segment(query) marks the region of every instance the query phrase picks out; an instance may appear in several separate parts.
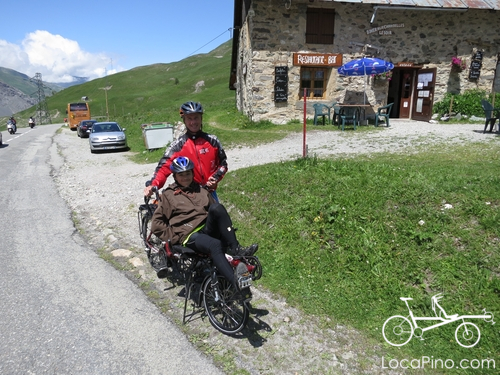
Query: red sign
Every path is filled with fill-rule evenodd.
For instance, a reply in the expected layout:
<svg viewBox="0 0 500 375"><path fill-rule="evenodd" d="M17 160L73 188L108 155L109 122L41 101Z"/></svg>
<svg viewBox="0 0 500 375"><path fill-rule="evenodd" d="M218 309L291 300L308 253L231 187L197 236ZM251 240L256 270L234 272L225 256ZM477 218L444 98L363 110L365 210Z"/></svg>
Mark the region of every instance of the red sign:
<svg viewBox="0 0 500 375"><path fill-rule="evenodd" d="M317 66L324 67L322 66L333 67L342 66L342 54L328 54L306 53L294 53L293 60L293 65L300 66Z"/></svg>

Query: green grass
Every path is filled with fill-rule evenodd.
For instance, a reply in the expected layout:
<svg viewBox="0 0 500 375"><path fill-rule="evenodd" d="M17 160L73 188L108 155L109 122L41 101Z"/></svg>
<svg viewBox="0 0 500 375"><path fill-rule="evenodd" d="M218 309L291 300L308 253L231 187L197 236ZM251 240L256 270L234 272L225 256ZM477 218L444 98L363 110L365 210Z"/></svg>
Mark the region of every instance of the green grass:
<svg viewBox="0 0 500 375"><path fill-rule="evenodd" d="M219 186L219 196L243 214L233 213L240 237L245 243L260 242L259 254L265 269L262 283L271 290L285 296L289 302L308 313L335 317L336 321L358 328L385 345L388 353L441 358L499 358L500 338L497 327L483 321L475 321L482 333L481 342L472 349L464 349L455 342L454 333L458 323L431 330L424 334L425 341L414 339L399 350L385 344L381 331L384 320L393 315L409 315L400 297L411 297L413 311L418 316L433 316L430 301L432 295L442 291L444 298L440 303L450 314L481 314L483 308L499 315L500 265L500 147L494 143L487 146L477 145L433 149L414 155L385 155L328 160L312 158L250 168L229 173ZM444 204L450 204L454 207L446 210Z"/></svg>
<svg viewBox="0 0 500 375"><path fill-rule="evenodd" d="M257 123L253 123L241 118L245 117L232 108L215 108L210 109L205 108L206 113L203 119L203 130L212 134L216 134L226 149L233 147L244 146L255 146L259 144L272 142L283 138L291 132L295 132L302 131L302 124L292 123L285 125L277 126L265 121ZM126 127L127 138L130 149L135 154L131 157L135 162L142 163L148 163L154 161L158 161L163 154L164 150L160 150L146 151L142 134L141 127L124 118L120 123Z"/></svg>

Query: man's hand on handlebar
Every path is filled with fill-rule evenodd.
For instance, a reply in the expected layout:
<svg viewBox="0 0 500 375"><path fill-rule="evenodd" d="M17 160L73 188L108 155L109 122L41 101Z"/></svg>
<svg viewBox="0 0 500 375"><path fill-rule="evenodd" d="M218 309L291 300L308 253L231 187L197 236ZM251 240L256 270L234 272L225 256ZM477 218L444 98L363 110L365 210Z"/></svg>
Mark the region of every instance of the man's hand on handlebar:
<svg viewBox="0 0 500 375"><path fill-rule="evenodd" d="M144 192L144 196L149 197L154 194L155 189L157 192L157 187L153 185L152 185L145 187Z"/></svg>
<svg viewBox="0 0 500 375"><path fill-rule="evenodd" d="M218 182L213 176L209 178L205 186L211 191L216 190L218 185Z"/></svg>

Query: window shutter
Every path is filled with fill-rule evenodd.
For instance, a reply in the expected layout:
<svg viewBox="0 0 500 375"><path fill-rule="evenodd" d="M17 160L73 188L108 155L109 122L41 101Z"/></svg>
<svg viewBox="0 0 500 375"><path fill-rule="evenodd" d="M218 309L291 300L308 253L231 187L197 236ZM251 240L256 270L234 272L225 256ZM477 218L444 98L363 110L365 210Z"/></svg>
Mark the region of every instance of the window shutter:
<svg viewBox="0 0 500 375"><path fill-rule="evenodd" d="M306 29L306 43L315 44L333 44L335 12L333 9L315 8L307 8Z"/></svg>

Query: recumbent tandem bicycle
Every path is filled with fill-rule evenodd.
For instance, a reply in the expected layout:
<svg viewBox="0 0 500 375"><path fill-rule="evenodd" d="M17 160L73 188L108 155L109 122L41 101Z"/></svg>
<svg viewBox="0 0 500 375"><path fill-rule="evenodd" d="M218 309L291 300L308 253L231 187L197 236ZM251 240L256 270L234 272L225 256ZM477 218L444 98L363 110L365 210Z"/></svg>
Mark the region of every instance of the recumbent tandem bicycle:
<svg viewBox="0 0 500 375"><path fill-rule="evenodd" d="M162 241L151 232L151 220L158 203L159 197L158 191L155 191L156 196L150 204L150 197L144 197L144 203L139 206L138 216L139 230L149 262L160 278L167 278L175 285L185 285L184 302L183 325L191 315L187 313L188 303L192 297L197 308L202 306L212 325L221 332L228 335L233 335L239 332L246 326L249 316L249 301L241 299L235 286L223 277L218 271L210 257L196 252L189 248L178 245L172 245L168 242ZM240 289L247 288L252 285L252 281L260 279L262 275L262 266L257 256L232 256L226 255L232 267L237 270L237 276Z"/></svg>

